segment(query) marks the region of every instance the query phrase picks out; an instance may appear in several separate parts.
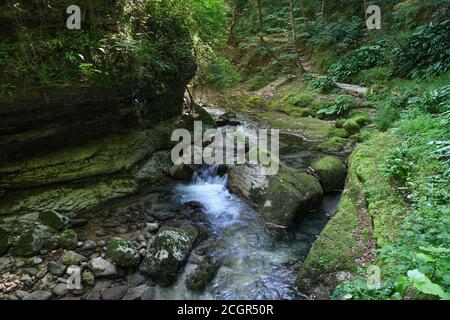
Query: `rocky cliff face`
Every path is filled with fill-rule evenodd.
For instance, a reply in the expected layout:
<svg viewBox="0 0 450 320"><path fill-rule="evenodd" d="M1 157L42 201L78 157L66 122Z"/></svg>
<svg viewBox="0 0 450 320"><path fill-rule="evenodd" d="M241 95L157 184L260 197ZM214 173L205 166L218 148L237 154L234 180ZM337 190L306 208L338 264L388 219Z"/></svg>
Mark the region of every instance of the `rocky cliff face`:
<svg viewBox="0 0 450 320"><path fill-rule="evenodd" d="M3 45L0 49L1 69L5 71L0 80L1 89L0 102L0 223L7 231L18 232L27 225L24 220L33 223L41 212L51 210L70 217L76 217L89 212L103 202L135 192L142 184L151 182L158 178L169 159L170 135L180 119L185 87L195 73L195 64L192 55L184 54L183 60L173 58L170 62L178 64L158 73L131 54L114 56L118 48L104 45L104 40L118 36L125 27L121 17L124 9L115 1L81 1L83 29L74 31L65 29L66 1L53 2L47 7L44 2L18 1L20 11L5 1L0 2L0 21ZM190 39L177 23L167 22L135 26L126 34L144 46L153 44L151 34L168 33L164 48L168 52L159 52L160 56L168 55L182 43L189 49ZM86 38L86 47L79 49L93 54L79 53L86 60L71 65L70 59L64 60L78 49L70 46L71 40L82 35ZM46 45L58 41L63 44L58 47L52 60L52 53L33 59ZM45 75L41 70L60 67L60 72L74 76L65 79L58 74ZM11 60L19 54L12 48L23 48L26 55L19 62ZM97 51L112 56L103 64L96 58ZM37 71L34 77L20 71L34 66ZM23 39L25 34L38 35L31 43ZM79 72L80 68L92 68L94 74ZM130 65L122 65L126 59ZM21 224L14 223L21 218Z"/></svg>

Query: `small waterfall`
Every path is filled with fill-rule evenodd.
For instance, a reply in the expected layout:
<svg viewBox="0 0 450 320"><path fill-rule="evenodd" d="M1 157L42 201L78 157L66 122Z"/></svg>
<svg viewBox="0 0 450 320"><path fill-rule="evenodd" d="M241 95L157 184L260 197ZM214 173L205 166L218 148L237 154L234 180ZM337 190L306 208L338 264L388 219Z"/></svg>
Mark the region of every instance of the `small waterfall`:
<svg viewBox="0 0 450 320"><path fill-rule="evenodd" d="M229 175L225 174L221 177L218 172L220 166L216 165L210 165L212 166L207 166L198 171L194 172L191 183L195 185L196 184L222 185L225 187L227 183L228 176Z"/></svg>

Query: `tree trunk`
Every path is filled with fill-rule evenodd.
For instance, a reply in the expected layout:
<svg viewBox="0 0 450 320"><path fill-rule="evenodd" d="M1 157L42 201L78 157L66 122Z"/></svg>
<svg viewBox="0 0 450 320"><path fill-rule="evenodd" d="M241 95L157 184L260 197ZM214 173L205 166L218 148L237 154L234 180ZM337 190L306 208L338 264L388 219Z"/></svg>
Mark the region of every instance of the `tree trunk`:
<svg viewBox="0 0 450 320"><path fill-rule="evenodd" d="M264 25L262 11L261 0L256 0L258 14L259 24L259 35L261 43L264 43L264 39L263 35L264 29Z"/></svg>
<svg viewBox="0 0 450 320"><path fill-rule="evenodd" d="M237 47L237 40L234 34L234 28L236 25L239 15L238 5L237 2L239 0L233 0L232 3L232 17L228 30L228 38L227 43L233 47Z"/></svg>
<svg viewBox="0 0 450 320"><path fill-rule="evenodd" d="M294 0L289 0L290 4L290 16L291 22L292 34L293 42L295 50L297 64L300 71L300 73L304 73L305 71L301 63L299 50L298 49L297 38L296 27L294 11Z"/></svg>

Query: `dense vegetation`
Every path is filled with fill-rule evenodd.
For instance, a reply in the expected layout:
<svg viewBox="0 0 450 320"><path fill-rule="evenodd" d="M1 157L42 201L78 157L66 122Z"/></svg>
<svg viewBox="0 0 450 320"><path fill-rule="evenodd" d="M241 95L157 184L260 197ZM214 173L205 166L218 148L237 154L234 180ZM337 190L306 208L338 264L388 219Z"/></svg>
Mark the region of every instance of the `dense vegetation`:
<svg viewBox="0 0 450 320"><path fill-rule="evenodd" d="M305 74L302 79L308 85L288 92L270 105L254 97L247 100L245 107L254 105L269 112L278 111L294 117L308 116L339 119L337 123L359 126L357 122L369 120L367 114L354 114L357 107L350 96L337 94L335 81L368 86L370 92L366 99L377 109L376 115L371 116L374 125L354 136L361 143L377 151L378 156L371 168L378 178L365 182L364 195L374 215L377 263L382 271L382 287L378 289L367 289L365 268L358 270L360 277L339 284L332 297L340 299L354 299L449 298L450 274L449 228L450 152L450 89L449 85L450 49L450 4L446 1L399 1L387 0L374 2L382 8L382 29L369 31L365 24L365 7L373 2L351 1L342 6L340 1L296 1L293 7L290 1L230 1L228 46L222 50L231 63L221 60L221 67L213 70L212 85L234 85L240 83L250 90L257 90L277 79L303 73L297 66L298 53L312 62L315 71L328 76L318 77ZM380 146L373 142L380 131L387 132L390 144ZM340 137L335 137L332 143L345 140Z"/></svg>

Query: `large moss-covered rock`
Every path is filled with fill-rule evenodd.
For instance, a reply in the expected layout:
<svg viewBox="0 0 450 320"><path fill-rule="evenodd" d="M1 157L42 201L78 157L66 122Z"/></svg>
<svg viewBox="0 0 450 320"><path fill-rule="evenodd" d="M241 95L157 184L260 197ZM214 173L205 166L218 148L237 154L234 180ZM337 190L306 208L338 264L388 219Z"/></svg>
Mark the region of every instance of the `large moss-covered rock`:
<svg viewBox="0 0 450 320"><path fill-rule="evenodd" d="M112 237L108 242L109 253L111 257L112 262L121 267L130 268L135 267L139 264L140 260L140 255L138 251L127 241L121 238L117 237Z"/></svg>
<svg viewBox="0 0 450 320"><path fill-rule="evenodd" d="M172 284L176 279L179 270L188 256L197 237L197 233L196 229L188 225L183 225L179 226L170 226L162 228L155 237L151 246L151 252L142 262L139 267L140 271L148 275L161 285L168 286Z"/></svg>
<svg viewBox="0 0 450 320"><path fill-rule="evenodd" d="M247 164L231 167L229 171L229 176L228 185L231 191L237 193L255 203L267 223L284 228L292 227L295 221L303 215L307 213L312 207L320 201L323 194L322 188L318 180L312 176L280 163L279 172L274 175L267 175L263 166Z"/></svg>
<svg viewBox="0 0 450 320"><path fill-rule="evenodd" d="M318 145L318 149L323 152L328 153L339 153L345 150L345 149L349 142L347 139L335 136L334 136L325 141Z"/></svg>
<svg viewBox="0 0 450 320"><path fill-rule="evenodd" d="M8 249L10 245L9 241L9 237L8 233L4 229L0 227L0 255L5 254Z"/></svg>
<svg viewBox="0 0 450 320"><path fill-rule="evenodd" d="M76 248L78 240L78 236L76 232L71 229L69 229L64 231L59 235L58 240L59 246L64 249L72 250Z"/></svg>
<svg viewBox="0 0 450 320"><path fill-rule="evenodd" d="M335 190L341 189L344 185L346 173L346 168L344 163L338 158L331 156L327 156L320 159L315 162L311 166L319 177L320 181L325 192L329 192Z"/></svg>
<svg viewBox="0 0 450 320"><path fill-rule="evenodd" d="M191 291L197 293L202 293L205 289L209 283L211 283L215 276L220 266L218 263L214 262L212 258L207 257L202 261L200 263L194 271L187 277L186 282L186 287Z"/></svg>
<svg viewBox="0 0 450 320"><path fill-rule="evenodd" d="M36 228L36 229L23 233L14 244L11 253L16 256L31 256L39 253L42 248L44 241L50 236L46 232L40 229Z"/></svg>
<svg viewBox="0 0 450 320"><path fill-rule="evenodd" d="M51 228L58 230L62 230L66 228L69 224L69 218L66 217L54 211L46 211L39 213L39 220L45 225Z"/></svg>

